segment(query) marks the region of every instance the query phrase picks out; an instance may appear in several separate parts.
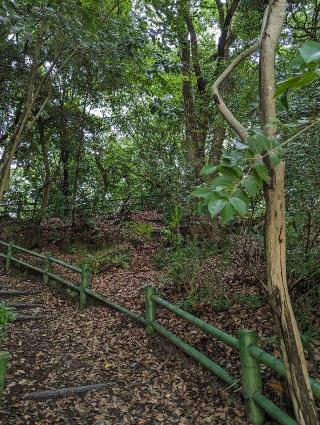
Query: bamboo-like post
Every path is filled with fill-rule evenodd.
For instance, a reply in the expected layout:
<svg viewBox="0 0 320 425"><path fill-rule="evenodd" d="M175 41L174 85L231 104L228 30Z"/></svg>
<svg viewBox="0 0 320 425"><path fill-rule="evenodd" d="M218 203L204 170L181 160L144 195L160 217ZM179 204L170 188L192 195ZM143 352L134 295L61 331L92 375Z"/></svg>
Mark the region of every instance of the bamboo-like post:
<svg viewBox="0 0 320 425"><path fill-rule="evenodd" d="M0 400L2 399L4 390L6 377L8 361L9 359L9 353L7 352L0 352Z"/></svg>
<svg viewBox="0 0 320 425"><path fill-rule="evenodd" d="M87 295L85 291L89 286L89 268L87 264L83 264L82 266L81 279L79 296L80 307L83 308L85 307L87 300Z"/></svg>
<svg viewBox="0 0 320 425"><path fill-rule="evenodd" d="M14 241L10 241L7 248L7 254L5 264L5 268L6 272L9 272L10 268L11 258L13 255L13 249Z"/></svg>
<svg viewBox="0 0 320 425"><path fill-rule="evenodd" d="M156 304L151 300L152 295L156 295L156 290L155 286L151 285L147 285L144 287L145 293L145 311L146 329L146 333L149 335L153 335L155 331L153 325L153 323L156 319Z"/></svg>
<svg viewBox="0 0 320 425"><path fill-rule="evenodd" d="M43 275L43 282L44 284L48 284L49 278L48 273L53 271L52 270L51 253L46 253L45 257L45 261Z"/></svg>
<svg viewBox="0 0 320 425"><path fill-rule="evenodd" d="M264 411L253 401L253 394L257 392L261 393L262 389L262 382L259 362L250 355L248 348L252 345L256 344L257 339L257 335L255 331L245 329L239 332L239 344L243 390L247 414L249 421L253 425L262 425L264 422Z"/></svg>

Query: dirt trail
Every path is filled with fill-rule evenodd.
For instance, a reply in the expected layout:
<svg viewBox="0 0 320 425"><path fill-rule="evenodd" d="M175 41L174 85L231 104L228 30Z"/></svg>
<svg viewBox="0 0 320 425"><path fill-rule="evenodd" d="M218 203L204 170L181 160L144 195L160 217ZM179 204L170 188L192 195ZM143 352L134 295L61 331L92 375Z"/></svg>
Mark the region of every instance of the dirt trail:
<svg viewBox="0 0 320 425"><path fill-rule="evenodd" d="M5 275L1 269L0 286L8 288L32 291L33 295L16 297L9 302L36 303L41 305L35 313L45 316L42 320L11 323L7 329L7 338L2 348L12 354L8 373L5 401L0 410L0 423L17 425L72 424L108 425L119 424L151 425L166 424L245 424L242 402L237 395L233 395L210 373L169 345L160 337L148 338L143 328L120 314L104 307L89 307L83 311L79 310L76 303L61 296L55 291L27 277L16 274ZM42 401L24 400L23 395L28 392L96 383L110 382L110 387L99 391L52 400Z"/></svg>

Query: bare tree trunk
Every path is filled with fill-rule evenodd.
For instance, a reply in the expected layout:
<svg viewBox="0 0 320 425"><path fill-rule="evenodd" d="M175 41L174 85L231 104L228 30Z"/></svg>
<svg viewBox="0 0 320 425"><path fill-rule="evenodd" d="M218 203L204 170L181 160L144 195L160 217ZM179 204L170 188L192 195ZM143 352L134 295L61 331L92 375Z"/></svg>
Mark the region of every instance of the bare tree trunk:
<svg viewBox="0 0 320 425"><path fill-rule="evenodd" d="M318 421L309 380L303 348L299 332L288 291L286 271L286 249L284 175L285 166L282 161L278 166L273 166L271 162L266 160L272 181L265 185L266 214L265 221L265 242L267 269L267 281L273 316L280 342L280 349L287 375L288 385L297 421L301 425L317 425ZM275 50L283 25L286 9L286 0L272 0L270 4L270 8L264 33L262 35L260 56L261 114L262 127L267 137L274 137L277 129L268 125L276 116L276 108L274 95L275 81Z"/></svg>
<svg viewBox="0 0 320 425"><path fill-rule="evenodd" d="M188 5L188 0L179 0L178 15L178 39L179 43L182 68L182 75L183 79L182 84L182 92L184 104L185 128L185 143L188 162L193 166L195 162L196 150L194 133L196 128L195 105L194 93L192 85L191 55L188 37L188 31L185 22L185 16L187 15Z"/></svg>
<svg viewBox="0 0 320 425"><path fill-rule="evenodd" d="M10 143L7 150L4 155L2 164L0 172L0 202L3 200L4 194L8 187L11 165L12 162L24 131L30 115L32 106L33 105L32 98L26 100L24 109L20 117L19 122L11 138Z"/></svg>
<svg viewBox="0 0 320 425"><path fill-rule="evenodd" d="M22 111L17 124L13 132L9 145L2 162L0 172L0 202L3 200L4 194L8 187L11 165L16 152L30 117L32 108L36 100L37 96L34 92L34 88L38 65L38 61L42 44L44 31L45 31L45 25L41 23L41 25L34 52L32 65L29 78L27 84L26 92L24 101Z"/></svg>
<svg viewBox="0 0 320 425"><path fill-rule="evenodd" d="M38 122L39 137L39 141L41 146L43 160L44 170L44 179L42 189L42 201L41 210L43 215L46 212L48 207L49 201L51 178L51 172L48 154L48 148L47 143L45 139L45 130L44 123L41 117L39 117Z"/></svg>
<svg viewBox="0 0 320 425"><path fill-rule="evenodd" d="M188 3L185 19L190 38L190 45L192 62L195 78L196 76L197 88L197 97L195 94L195 128L193 132L195 151L195 167L197 175L199 174L204 162L206 141L208 132L209 112L209 108L210 100L207 92L205 79L203 77L199 59L197 35L194 27L192 18L190 14L190 7Z"/></svg>

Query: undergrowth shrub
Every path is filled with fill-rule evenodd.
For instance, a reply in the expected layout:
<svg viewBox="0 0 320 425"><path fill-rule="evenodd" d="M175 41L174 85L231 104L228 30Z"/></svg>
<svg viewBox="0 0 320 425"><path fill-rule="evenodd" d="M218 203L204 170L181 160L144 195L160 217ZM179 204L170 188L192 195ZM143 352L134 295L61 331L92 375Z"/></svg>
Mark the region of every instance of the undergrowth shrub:
<svg viewBox="0 0 320 425"><path fill-rule="evenodd" d="M179 306L186 311L193 312L196 308L198 304L202 304L204 303L211 306L214 311L218 312L225 311L229 309L231 305L231 301L227 298L226 292L227 288L222 284L217 281L217 277L214 273L209 275L205 282L203 282L189 291L187 293L178 303Z"/></svg>
<svg viewBox="0 0 320 425"><path fill-rule="evenodd" d="M234 301L239 301L244 305L252 309L256 309L260 308L264 301L264 297L259 294L255 293L256 294L235 294L233 297Z"/></svg>
<svg viewBox="0 0 320 425"><path fill-rule="evenodd" d="M95 252L90 252L82 253L79 262L81 264L86 263L89 267L92 274L97 274L108 269L115 268L129 268L131 259L131 254L128 246L124 245L117 245L98 250Z"/></svg>
<svg viewBox="0 0 320 425"><path fill-rule="evenodd" d="M166 248L154 255L154 262L158 268L164 271L164 275L161 280L162 288L173 288L183 297L178 304L184 309L188 311L193 311L198 303L204 303L208 304L216 311L222 311L227 310L230 306L230 302L226 296L226 287L221 283L221 279L223 272L223 267L211 272L204 272L203 267L206 260L210 257L219 253L219 249L215 246L203 243L191 242L190 241L185 244L172 246ZM222 257L221 264L224 261Z"/></svg>
<svg viewBox="0 0 320 425"><path fill-rule="evenodd" d="M16 319L16 315L13 310L6 305L6 304L1 302L0 305L0 342L4 339L5 335L5 327L8 322L13 321Z"/></svg>
<svg viewBox="0 0 320 425"><path fill-rule="evenodd" d="M133 236L135 236L139 238L142 238L148 241L150 241L152 239L152 235L153 229L151 225L147 223L129 223L129 229L133 234Z"/></svg>
<svg viewBox="0 0 320 425"><path fill-rule="evenodd" d="M187 262L199 261L201 262L207 258L217 253L217 248L214 246L206 244L201 244L194 242L187 242L182 245L176 245L167 247L158 252L153 256L153 260L156 266L160 269L168 269L172 267L174 268L177 263L182 262Z"/></svg>

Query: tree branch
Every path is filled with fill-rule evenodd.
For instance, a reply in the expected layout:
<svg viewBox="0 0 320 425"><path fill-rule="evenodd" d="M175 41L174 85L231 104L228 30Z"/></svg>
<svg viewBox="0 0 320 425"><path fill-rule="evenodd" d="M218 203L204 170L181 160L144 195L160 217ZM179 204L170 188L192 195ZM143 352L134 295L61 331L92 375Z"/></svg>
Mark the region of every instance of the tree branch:
<svg viewBox="0 0 320 425"><path fill-rule="evenodd" d="M212 89L213 97L214 101L218 108L220 112L228 123L244 142L248 137L248 133L244 126L242 125L228 108L220 95L219 91L219 87L222 83L232 72L236 67L238 65L249 56L254 52L258 50L260 45L260 41L249 48L237 56L233 61L226 69L217 79L213 85Z"/></svg>
<svg viewBox="0 0 320 425"><path fill-rule="evenodd" d="M217 106L219 111L228 123L231 126L241 139L244 143L248 137L248 132L246 129L237 119L226 105L219 93L219 88L222 83L232 72L240 63L253 53L259 49L265 30L268 19L270 8L272 3L271 1L264 14L259 39L257 42L237 56L226 69L217 79L214 83L212 87L213 100Z"/></svg>

